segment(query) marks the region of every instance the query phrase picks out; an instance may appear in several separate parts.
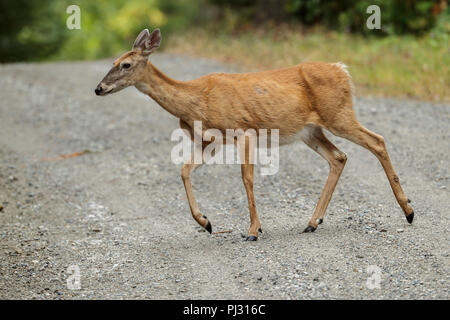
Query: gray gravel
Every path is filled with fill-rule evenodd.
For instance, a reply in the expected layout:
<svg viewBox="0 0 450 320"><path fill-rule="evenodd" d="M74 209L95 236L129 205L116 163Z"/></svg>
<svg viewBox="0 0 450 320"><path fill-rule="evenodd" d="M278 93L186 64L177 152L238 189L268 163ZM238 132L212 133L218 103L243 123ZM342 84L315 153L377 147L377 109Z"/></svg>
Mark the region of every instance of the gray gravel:
<svg viewBox="0 0 450 320"><path fill-rule="evenodd" d="M362 123L385 137L393 163L416 213L414 224L409 226L396 202L379 163L369 152L349 142L331 137L349 158L323 223L314 234L302 234L313 211L328 174L328 166L324 160L301 143L280 149L280 172L273 176L262 176L256 170L255 191L263 232L256 243L244 242L240 234L246 234L249 223L247 203L238 165L204 166L193 174L194 188L202 210L212 222L214 231L233 231L213 236L203 232L191 217L180 176L180 167L170 161L172 131L178 127L178 121L133 87L107 97L97 98L92 91L113 62L111 61L1 65L0 71L0 298L55 299L115 298L178 299L313 299L320 298L383 299L449 299L449 138L450 106L423 102L358 97L355 109ZM189 79L214 71L229 71L229 68L210 61L161 54L152 56L154 64L177 79ZM67 285L71 265L80 269L81 289L69 289ZM80 157L61 160L52 158L85 150L92 151ZM378 287L371 289L366 285L368 281ZM370 270L379 270L379 279Z"/></svg>

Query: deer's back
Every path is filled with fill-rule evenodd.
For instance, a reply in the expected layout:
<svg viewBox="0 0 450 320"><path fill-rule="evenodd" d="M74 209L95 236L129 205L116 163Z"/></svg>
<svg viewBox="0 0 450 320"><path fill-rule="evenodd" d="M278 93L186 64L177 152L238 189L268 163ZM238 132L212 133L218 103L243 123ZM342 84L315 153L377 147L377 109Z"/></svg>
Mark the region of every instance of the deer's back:
<svg viewBox="0 0 450 320"><path fill-rule="evenodd" d="M320 121L329 121L333 116L330 112L335 113L340 105L351 107L351 83L348 75L342 65L322 62L307 62L288 68L259 72L236 74L211 74L199 79L203 81L204 103L201 109L202 119L207 127L223 129L230 128L268 128L279 128L281 135L297 133L305 124L312 123L321 124Z"/></svg>

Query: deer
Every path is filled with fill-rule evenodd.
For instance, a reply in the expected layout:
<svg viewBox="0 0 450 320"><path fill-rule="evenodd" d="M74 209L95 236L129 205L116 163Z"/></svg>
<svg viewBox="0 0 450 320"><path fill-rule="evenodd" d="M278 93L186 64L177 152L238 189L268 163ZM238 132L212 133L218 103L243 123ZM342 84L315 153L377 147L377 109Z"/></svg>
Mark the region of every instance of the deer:
<svg viewBox="0 0 450 320"><path fill-rule="evenodd" d="M342 63L316 62L304 62L295 66L274 70L243 73L213 73L188 81L178 81L167 76L152 64L149 57L161 44L161 33L158 28L151 32L145 28L135 39L132 49L115 60L112 67L95 89L95 95L102 96L117 92L132 85L146 95L179 120L180 127L190 133L191 139L196 135L201 137L203 133L194 131L194 121L202 121L202 130L213 128L223 132L227 129L254 129L258 133L262 129L278 129L280 140L289 144L295 141L302 141L329 163L329 174L313 214L304 232L314 232L324 220L325 213L348 157L325 136L324 129L337 137L344 138L369 150L381 163L395 197L407 220L411 224L414 218L413 208L409 205L410 201L402 189L399 178L393 168L383 137L365 128L357 119L353 109L354 97L354 86L346 65ZM250 226L245 241L256 241L262 230L256 207L253 185L254 179L254 164L249 161L249 155L252 151L249 142L245 140L245 160L241 164L242 179L246 192L250 217ZM181 175L192 217L203 228L212 234L212 225L206 216L201 213L193 192L191 173L205 162L195 163L192 157L182 165ZM205 148L208 143L204 141L201 148Z"/></svg>

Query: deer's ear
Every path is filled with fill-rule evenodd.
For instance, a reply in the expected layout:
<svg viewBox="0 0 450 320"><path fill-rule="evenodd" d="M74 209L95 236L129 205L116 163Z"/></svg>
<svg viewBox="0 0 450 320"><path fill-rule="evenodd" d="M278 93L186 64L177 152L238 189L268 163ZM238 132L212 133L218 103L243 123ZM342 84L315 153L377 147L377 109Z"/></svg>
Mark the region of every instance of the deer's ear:
<svg viewBox="0 0 450 320"><path fill-rule="evenodd" d="M159 48L161 40L161 33L159 28L158 28L154 30L153 31L149 36L148 40L146 42L146 46L144 50L143 51L144 54L149 54L151 53L158 48Z"/></svg>
<svg viewBox="0 0 450 320"><path fill-rule="evenodd" d="M133 50L134 49L140 50L143 55L148 55L150 54L160 46L161 38L161 33L159 29L155 29L151 34L149 33L148 29L144 29L138 36L135 41L133 46Z"/></svg>
<svg viewBox="0 0 450 320"><path fill-rule="evenodd" d="M143 50L141 49L145 46L144 45L145 40L149 38L150 34L148 29L145 29L141 31L135 40L134 44L133 45L133 49L138 49Z"/></svg>

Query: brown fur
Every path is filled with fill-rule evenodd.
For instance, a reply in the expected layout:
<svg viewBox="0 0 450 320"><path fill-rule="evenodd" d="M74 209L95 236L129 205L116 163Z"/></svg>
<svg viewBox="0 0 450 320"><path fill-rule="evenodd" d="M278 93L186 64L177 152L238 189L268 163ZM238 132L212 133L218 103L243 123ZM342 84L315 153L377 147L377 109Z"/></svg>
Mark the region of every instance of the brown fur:
<svg viewBox="0 0 450 320"><path fill-rule="evenodd" d="M307 62L289 68L251 73L236 74L214 73L189 81L179 81L169 78L155 67L147 58L148 54L142 53L159 46L159 42L145 43L146 34L141 36L135 41L143 43L115 61L113 68L99 85L110 89L114 92L130 85L135 86L180 120L180 126L191 132L191 137L203 134L193 131L195 121L202 121L203 131L213 127L223 132L227 129L279 129L280 140L298 137L329 162L330 173L319 201L306 231L314 231L323 219L327 207L347 159L346 155L330 142L323 133L322 128L327 129L334 134L354 142L370 150L381 162L397 200L407 217L412 218L413 211L402 189L390 161L382 137L364 128L357 120L352 108L353 88L350 77L343 65L323 62ZM248 163L248 143L246 149L246 164L242 164L242 177L247 194L251 221L249 232L250 239L256 240L261 225L257 214L253 191L253 173L254 165ZM182 177L193 218L203 227L208 228L209 222L200 212L194 196L189 174L200 165L192 161L185 164L182 169ZM122 63L131 63L133 68L127 72L120 70ZM146 37L160 38L160 34L153 34Z"/></svg>

